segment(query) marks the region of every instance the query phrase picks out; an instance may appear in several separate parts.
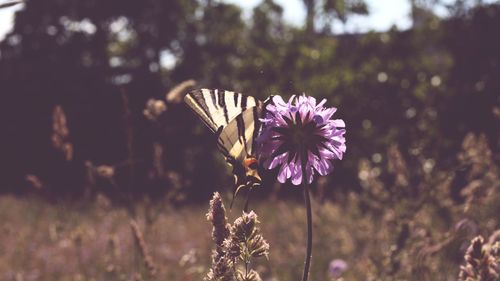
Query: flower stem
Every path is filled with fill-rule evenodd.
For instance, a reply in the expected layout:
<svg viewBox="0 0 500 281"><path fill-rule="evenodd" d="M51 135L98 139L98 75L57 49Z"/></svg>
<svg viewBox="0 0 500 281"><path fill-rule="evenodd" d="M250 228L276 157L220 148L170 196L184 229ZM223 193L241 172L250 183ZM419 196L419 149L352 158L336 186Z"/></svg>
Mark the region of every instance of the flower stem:
<svg viewBox="0 0 500 281"><path fill-rule="evenodd" d="M302 156L302 180L304 196L304 200L306 209L307 223L307 246L302 281L307 281L309 276L309 271L312 253L312 217L310 197L309 192L309 188L308 179L306 175L306 160Z"/></svg>

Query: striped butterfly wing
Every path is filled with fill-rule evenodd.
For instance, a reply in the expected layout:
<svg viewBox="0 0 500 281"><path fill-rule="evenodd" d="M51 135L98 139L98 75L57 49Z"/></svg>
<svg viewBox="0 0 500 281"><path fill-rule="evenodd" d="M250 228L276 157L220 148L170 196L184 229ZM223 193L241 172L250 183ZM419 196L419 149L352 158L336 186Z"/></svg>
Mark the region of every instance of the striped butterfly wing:
<svg viewBox="0 0 500 281"><path fill-rule="evenodd" d="M257 171L248 169L243 162L250 156L255 158L254 151L254 140L258 134L260 123L259 119L262 113L263 107L263 103L253 97L229 91L219 90L203 89L186 94L185 101L190 107L218 137L217 142L218 149L224 154L228 163L232 165L235 178L235 182L238 191L240 186L253 186L260 183L260 177Z"/></svg>
<svg viewBox="0 0 500 281"><path fill-rule="evenodd" d="M262 102L257 101L257 105L246 109L226 125L220 132L218 139L218 147L224 155L238 163L242 163L248 156L255 156L253 143L258 134L260 123L259 119L262 113Z"/></svg>
<svg viewBox="0 0 500 281"><path fill-rule="evenodd" d="M184 99L188 105L203 121L213 132L218 132L230 123L235 117L239 115L248 108L255 107L260 101L250 96L246 96L242 94L229 91L213 89L201 89L187 94Z"/></svg>

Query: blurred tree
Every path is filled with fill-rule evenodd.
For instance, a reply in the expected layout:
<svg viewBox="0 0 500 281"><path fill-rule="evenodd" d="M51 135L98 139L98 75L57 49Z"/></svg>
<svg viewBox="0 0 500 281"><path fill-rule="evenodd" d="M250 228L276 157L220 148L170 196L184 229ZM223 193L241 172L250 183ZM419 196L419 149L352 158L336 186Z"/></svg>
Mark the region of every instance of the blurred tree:
<svg viewBox="0 0 500 281"><path fill-rule="evenodd" d="M324 32L330 34L335 20L339 20L341 23L345 23L349 16L357 14L362 15L368 14L368 7L364 0L303 0L306 11L306 23L305 30L307 34L314 34L318 28ZM319 28L316 24L320 24Z"/></svg>
<svg viewBox="0 0 500 281"><path fill-rule="evenodd" d="M468 11L465 17L460 14L454 16L444 24L445 30L443 42L453 59L453 67L450 72L448 81L449 91L443 96L442 103L443 118L441 118L441 128L450 138L463 137L467 131L483 132L487 135L494 153L499 154L498 115L494 116L499 107L500 81L495 74L500 71L500 37L491 35L496 33L500 24L500 4L495 4L477 6Z"/></svg>
<svg viewBox="0 0 500 281"><path fill-rule="evenodd" d="M241 9L237 6L230 4L208 1L201 8L202 11L190 32L185 34L181 45L182 53L173 74L174 79L183 78L191 76L201 80L202 86L221 87L226 87L231 85L231 81L234 81L234 70L238 67L242 57L241 47L245 45L245 37L246 33L245 26L241 17Z"/></svg>
<svg viewBox="0 0 500 281"><path fill-rule="evenodd" d="M249 29L248 39L248 43L244 46L245 58L239 74L238 81L243 89L248 89L250 94L264 99L272 93L283 89L284 81L287 75L283 75L283 66L287 50L292 37L292 30L284 23L283 16L283 8L271 0L265 0L253 10L252 24ZM247 77L256 77L252 81Z"/></svg>
<svg viewBox="0 0 500 281"><path fill-rule="evenodd" d="M50 113L56 104L61 104L68 114L68 120L75 152L75 165L80 166L83 161L89 159L98 163L118 163L125 160L126 142L121 91L128 95L135 126L139 121L145 101L149 96L163 93L163 87L160 83L159 68L159 54L163 49L171 47L191 23L198 2L188 0L161 2L151 0L138 2L108 1L104 2L54 1L26 1L24 9L16 13L16 22L13 30L0 45L0 85L4 94L1 111L4 116L6 138L2 139L2 149L6 149L1 160L3 166L8 166L12 173L6 174L8 184L17 190L24 173L28 172L40 175L42 179L53 184L61 192L73 192L67 187L82 177L81 167L68 167L66 172L61 171L67 164L53 156L49 140L50 130ZM144 147L140 141L133 144L138 148ZM139 137L145 133L136 132Z"/></svg>

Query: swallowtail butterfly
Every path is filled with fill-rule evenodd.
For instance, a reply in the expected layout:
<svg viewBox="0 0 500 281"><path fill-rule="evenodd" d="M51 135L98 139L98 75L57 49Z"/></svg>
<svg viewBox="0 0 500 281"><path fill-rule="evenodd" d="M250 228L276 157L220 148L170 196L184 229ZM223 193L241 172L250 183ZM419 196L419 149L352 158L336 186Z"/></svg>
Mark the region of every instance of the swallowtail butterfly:
<svg viewBox="0 0 500 281"><path fill-rule="evenodd" d="M235 177L236 188L235 193L242 187L251 187L260 186L261 182L261 178L258 171L258 160L255 153L255 148L254 141L258 135L261 124L259 120L262 115L267 101L263 102L251 96L247 96L236 92L214 89L202 89L188 93L184 99L188 106L196 113L212 132L216 133L217 139L217 145L221 153L226 157L226 161L233 167L233 173Z"/></svg>

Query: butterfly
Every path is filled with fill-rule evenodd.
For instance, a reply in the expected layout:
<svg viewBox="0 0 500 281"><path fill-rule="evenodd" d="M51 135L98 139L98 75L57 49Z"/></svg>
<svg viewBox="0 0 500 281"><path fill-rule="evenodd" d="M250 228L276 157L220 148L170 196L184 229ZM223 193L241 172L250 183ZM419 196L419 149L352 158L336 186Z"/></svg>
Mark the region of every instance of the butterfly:
<svg viewBox="0 0 500 281"><path fill-rule="evenodd" d="M258 136L261 124L260 119L263 115L264 109L269 99L263 102L253 97L230 91L215 89L200 89L187 94L184 99L186 103L201 119L212 132L216 134L217 138L217 146L221 153L226 157L226 161L232 166L236 184L235 194L243 187L253 187L260 186L262 181L258 171L259 165L257 156L255 152L255 140Z"/></svg>

